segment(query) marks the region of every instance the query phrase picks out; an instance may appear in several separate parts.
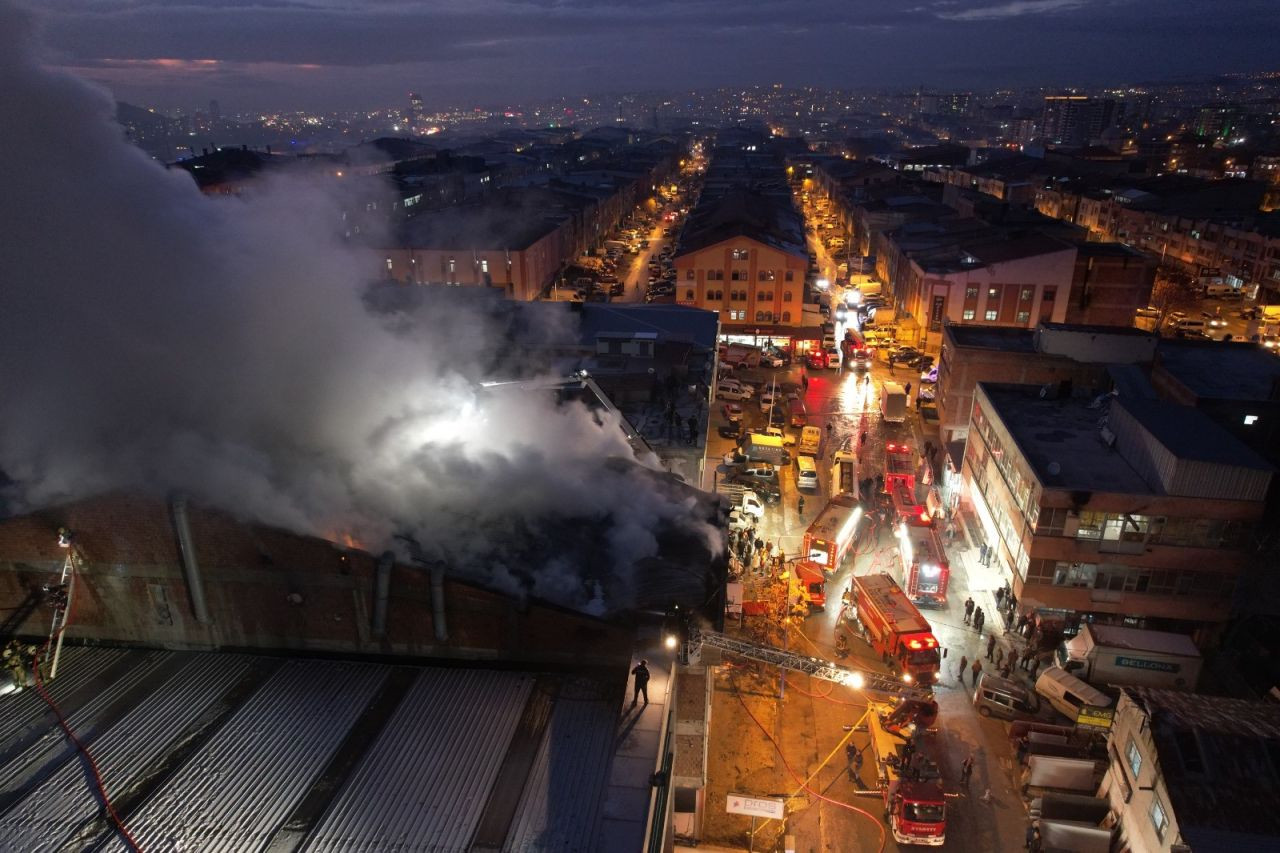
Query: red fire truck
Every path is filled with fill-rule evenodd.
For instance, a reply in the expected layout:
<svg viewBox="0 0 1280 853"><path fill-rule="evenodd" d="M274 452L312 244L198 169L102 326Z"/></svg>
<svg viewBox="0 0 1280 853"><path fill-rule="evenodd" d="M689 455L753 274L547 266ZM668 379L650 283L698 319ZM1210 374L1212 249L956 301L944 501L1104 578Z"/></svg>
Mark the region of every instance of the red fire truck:
<svg viewBox="0 0 1280 853"><path fill-rule="evenodd" d="M893 481L892 486L888 489L894 510L894 518L896 522L911 522L926 523L930 521L929 515L924 507L917 503L913 493L900 477Z"/></svg>
<svg viewBox="0 0 1280 853"><path fill-rule="evenodd" d="M872 700L868 704L867 725L872 753L876 763L878 784L884 799L885 816L895 841L900 845L942 846L945 842L946 826L946 801L938 765L930 755L931 739L923 737L925 725L921 717L931 712L936 719L937 704L907 701L896 706Z"/></svg>
<svg viewBox="0 0 1280 853"><path fill-rule="evenodd" d="M909 518L899 523L898 530L900 558L899 562L901 586L908 596L914 603L940 607L945 606L950 572L948 561L936 528L925 514Z"/></svg>
<svg viewBox="0 0 1280 853"><path fill-rule="evenodd" d="M826 578L822 566L809 560L796 560L793 565L797 581L804 593L810 607L819 610L824 609L826 600L825 591Z"/></svg>
<svg viewBox="0 0 1280 853"><path fill-rule="evenodd" d="M822 511L805 532L801 551L802 557L820 566L828 574L835 572L854 544L858 526L863 514L861 506L853 495L837 495L832 497Z"/></svg>
<svg viewBox="0 0 1280 853"><path fill-rule="evenodd" d="M889 574L880 573L853 578L855 616L863 634L875 651L881 654L883 660L906 682L928 687L937 682L940 668L939 644L928 623Z"/></svg>
<svg viewBox="0 0 1280 853"><path fill-rule="evenodd" d="M914 456L909 445L895 442L887 442L885 451L884 490L893 493L895 483L899 482L904 483L908 493L914 501L915 485L915 473Z"/></svg>

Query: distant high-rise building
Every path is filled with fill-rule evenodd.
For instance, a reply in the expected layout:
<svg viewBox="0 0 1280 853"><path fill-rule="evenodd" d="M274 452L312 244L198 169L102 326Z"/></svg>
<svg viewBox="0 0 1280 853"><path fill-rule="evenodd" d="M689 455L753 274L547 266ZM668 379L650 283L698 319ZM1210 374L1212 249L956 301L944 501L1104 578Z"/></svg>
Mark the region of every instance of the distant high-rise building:
<svg viewBox="0 0 1280 853"><path fill-rule="evenodd" d="M1042 124L1043 137L1047 142L1064 145L1083 146L1100 137L1104 131L1112 125L1116 117L1116 103L1114 99L1102 99L1073 94L1069 95L1051 95L1045 97Z"/></svg>
<svg viewBox="0 0 1280 853"><path fill-rule="evenodd" d="M411 128L416 126L423 120L425 113L423 98L419 93L409 92L409 107L404 116L404 120Z"/></svg>
<svg viewBox="0 0 1280 853"><path fill-rule="evenodd" d="M219 102L215 99L211 99L209 103L209 115L212 120L219 120L221 117L221 110Z"/></svg>

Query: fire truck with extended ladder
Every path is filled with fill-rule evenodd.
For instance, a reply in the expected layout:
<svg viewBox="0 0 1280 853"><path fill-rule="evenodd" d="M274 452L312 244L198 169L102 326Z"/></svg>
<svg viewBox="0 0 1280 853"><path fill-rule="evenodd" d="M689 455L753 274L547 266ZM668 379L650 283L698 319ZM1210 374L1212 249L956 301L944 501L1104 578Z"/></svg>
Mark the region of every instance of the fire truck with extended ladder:
<svg viewBox="0 0 1280 853"><path fill-rule="evenodd" d="M913 603L940 607L946 605L950 571L946 554L936 528L925 513L907 518L900 522L896 530L899 541L900 586Z"/></svg>
<svg viewBox="0 0 1280 853"><path fill-rule="evenodd" d="M894 697L895 701L869 700L866 713L852 728L866 727L877 772L877 790L857 793L878 796L883 801L886 823L898 844L942 845L945 841L945 795L936 763L927 758L921 735L935 724L939 710L930 690L908 684L887 675L865 672L825 660L738 639L721 633L684 627L682 663L699 654L704 646L883 696ZM675 647L680 642L675 633L668 633L668 646Z"/></svg>

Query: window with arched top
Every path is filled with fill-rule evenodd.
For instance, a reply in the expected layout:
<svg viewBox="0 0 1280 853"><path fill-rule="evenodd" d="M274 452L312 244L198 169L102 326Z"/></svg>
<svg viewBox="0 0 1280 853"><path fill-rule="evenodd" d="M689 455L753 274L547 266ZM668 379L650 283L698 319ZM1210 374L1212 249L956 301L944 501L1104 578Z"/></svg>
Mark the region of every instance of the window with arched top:
<svg viewBox="0 0 1280 853"><path fill-rule="evenodd" d="M789 291L785 291L783 295L783 302L791 302L793 299L793 293Z"/></svg>
<svg viewBox="0 0 1280 853"><path fill-rule="evenodd" d="M692 301L695 297L695 291L689 288L686 292L686 300Z"/></svg>
<svg viewBox="0 0 1280 853"><path fill-rule="evenodd" d="M790 312L784 311L782 314L782 322L790 322L791 318Z"/></svg>

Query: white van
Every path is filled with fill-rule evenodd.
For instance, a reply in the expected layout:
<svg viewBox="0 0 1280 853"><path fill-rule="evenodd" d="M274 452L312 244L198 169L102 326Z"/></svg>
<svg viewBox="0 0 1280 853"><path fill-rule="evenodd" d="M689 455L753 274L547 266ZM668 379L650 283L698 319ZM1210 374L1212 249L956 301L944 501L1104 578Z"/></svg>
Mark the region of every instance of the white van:
<svg viewBox="0 0 1280 853"><path fill-rule="evenodd" d="M733 379L722 379L717 383L716 390L716 397L729 400L742 400L749 399L752 395L752 390Z"/></svg>
<svg viewBox="0 0 1280 853"><path fill-rule="evenodd" d="M1109 707L1113 702L1110 697L1058 666L1051 666L1038 677L1035 687L1037 693L1048 701L1054 708L1074 722L1083 706Z"/></svg>
<svg viewBox="0 0 1280 853"><path fill-rule="evenodd" d="M807 455L801 455L796 458L796 484L798 489L816 491L819 487L818 475L814 459Z"/></svg>
<svg viewBox="0 0 1280 853"><path fill-rule="evenodd" d="M1176 321L1172 328L1175 333L1180 333L1185 334L1190 332L1195 333L1208 333L1208 325L1204 320L1196 319L1186 318Z"/></svg>

